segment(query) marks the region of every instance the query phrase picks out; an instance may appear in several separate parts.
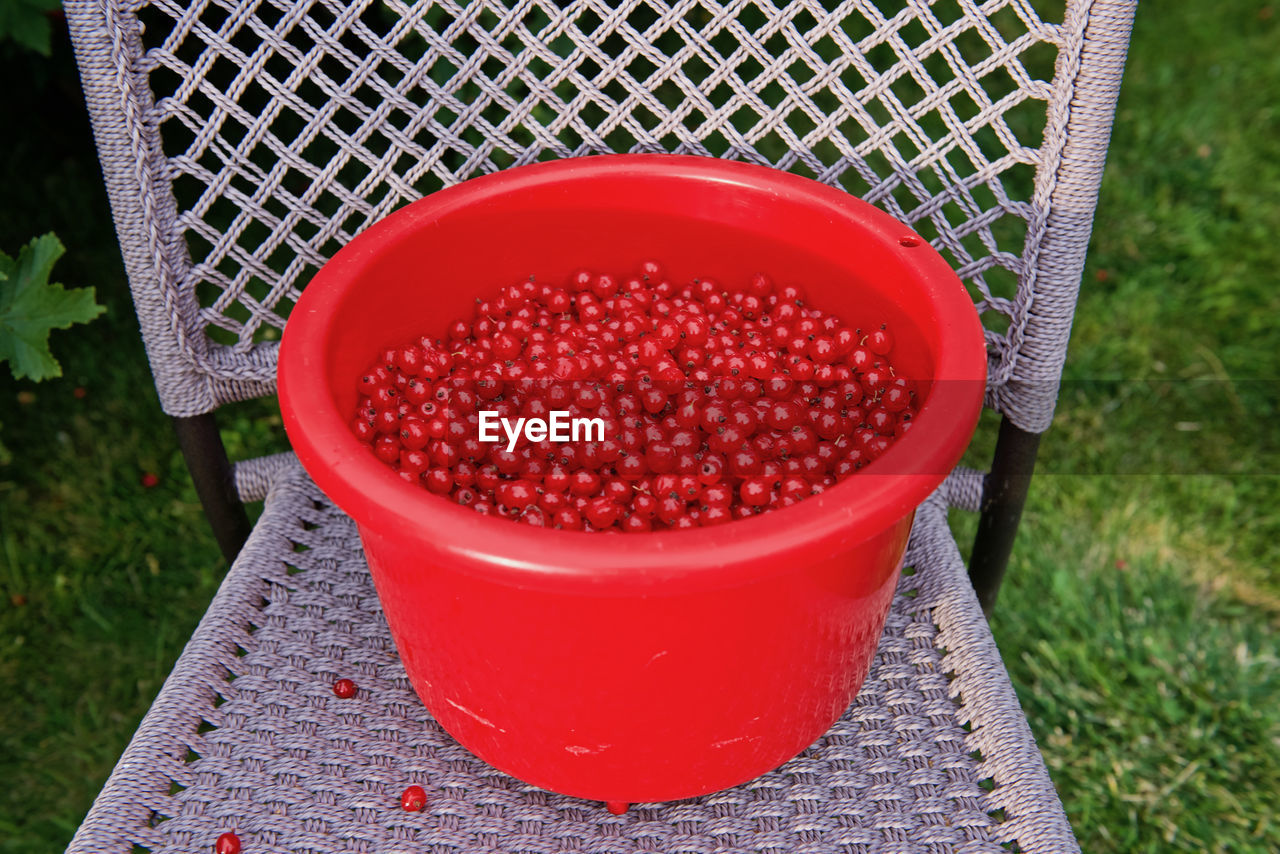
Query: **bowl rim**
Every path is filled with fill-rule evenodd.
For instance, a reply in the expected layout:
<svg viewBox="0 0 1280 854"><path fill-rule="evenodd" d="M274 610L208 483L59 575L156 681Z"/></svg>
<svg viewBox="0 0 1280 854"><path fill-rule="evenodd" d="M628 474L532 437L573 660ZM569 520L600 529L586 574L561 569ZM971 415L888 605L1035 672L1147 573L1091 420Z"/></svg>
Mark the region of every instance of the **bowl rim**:
<svg viewBox="0 0 1280 854"><path fill-rule="evenodd" d="M521 166L460 182L399 209L358 234L315 274L291 313L278 350L278 393L286 433L301 463L324 493L356 520L363 534L398 530L427 548L449 553L451 561L509 584L579 590L641 590L693 578L703 583L738 583L785 568L770 558L786 554L789 563L818 559L866 540L910 516L959 461L980 415L987 365L982 327L970 297L953 269L920 235L890 215L845 191L769 167L702 156L662 154L610 154L557 160ZM908 432L864 470L820 494L786 508L708 528L627 534L620 539L595 533L540 529L476 513L404 482L355 438L327 389L324 346L346 292L375 259L381 246L402 240L435 219L499 195L600 178L703 182L772 193L790 204L820 205L857 226L898 254L934 303L939 343L931 392Z"/></svg>

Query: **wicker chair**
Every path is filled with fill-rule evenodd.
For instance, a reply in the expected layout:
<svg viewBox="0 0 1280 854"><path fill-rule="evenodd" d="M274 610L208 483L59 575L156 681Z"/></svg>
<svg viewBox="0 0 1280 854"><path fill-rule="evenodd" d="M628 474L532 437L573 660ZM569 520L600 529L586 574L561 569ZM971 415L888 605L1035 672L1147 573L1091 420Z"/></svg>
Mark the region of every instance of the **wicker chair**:
<svg viewBox="0 0 1280 854"><path fill-rule="evenodd" d="M345 0L67 0L67 12L129 277L162 405L172 417L221 548L235 560L212 605L70 847L73 852L209 851L222 831L237 830L247 851L759 852L1079 850L983 619L1003 573L1041 433L1050 425L1136 0L1071 0L1051 18L1027 0L847 0L843 3L691 0L440 2ZM957 470L918 513L899 590L869 678L845 716L807 751L775 771L734 789L672 804L637 805L625 815L524 785L474 759L431 720L404 678L350 521L316 489L289 454L229 464L212 414L221 405L274 393L277 334L310 274L355 233L407 201L474 175L541 159L623 150L671 151L748 160L802 173L868 198L925 234L967 281L986 326L991 368L986 403L1004 416L991 473ZM969 574L946 522L949 506L982 513ZM431 801L421 815L397 808L406 780L423 783ZM331 681L352 674L364 689L357 699L333 702ZM242 502L266 501L252 534Z"/></svg>

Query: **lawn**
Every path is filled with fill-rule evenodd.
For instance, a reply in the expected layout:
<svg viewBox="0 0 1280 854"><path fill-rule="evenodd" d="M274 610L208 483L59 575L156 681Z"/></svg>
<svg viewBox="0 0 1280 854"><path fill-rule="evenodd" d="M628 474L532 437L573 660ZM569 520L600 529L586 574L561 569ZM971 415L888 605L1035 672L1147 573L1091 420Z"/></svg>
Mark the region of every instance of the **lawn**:
<svg viewBox="0 0 1280 854"><path fill-rule="evenodd" d="M1280 618L1280 461L1277 450L1280 233L1280 59L1273 5L1245 0L1213 4L1149 2L1140 10L1057 420L1049 436L992 629L1083 848L1088 852L1280 850L1280 677L1275 640ZM6 92L4 146L0 153L0 249L11 253L33 235L55 229L69 248L54 277L69 285L95 285L108 312L89 326L53 336L65 376L42 384L18 383L0 369L0 438L13 457L0 467L0 721L0 852L47 852L65 847L225 572L150 382L64 33L50 61L0 45L4 79L24 81ZM223 423L229 448L239 458L282 448L278 416L269 402L232 409ZM996 421L987 419L977 448L989 447ZM974 519L956 515L963 543Z"/></svg>

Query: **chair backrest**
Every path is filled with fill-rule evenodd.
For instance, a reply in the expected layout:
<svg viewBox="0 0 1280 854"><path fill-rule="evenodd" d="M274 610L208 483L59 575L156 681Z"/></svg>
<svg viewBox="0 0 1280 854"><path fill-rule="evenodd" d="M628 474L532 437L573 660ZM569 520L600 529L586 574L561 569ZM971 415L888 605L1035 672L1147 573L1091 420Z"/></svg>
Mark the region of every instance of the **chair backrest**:
<svg viewBox="0 0 1280 854"><path fill-rule="evenodd" d="M1025 431L1042 432L1052 416L1136 0L1070 0L1064 6L1029 0L726 0L445 2L384 0L67 0L67 10L126 264L163 407L170 415L197 416L227 402L273 393L278 333L310 275L351 236L404 203L471 176L537 160L614 151L672 151L749 160L804 174L874 201L930 239L969 285L986 327L991 365L987 401Z"/></svg>

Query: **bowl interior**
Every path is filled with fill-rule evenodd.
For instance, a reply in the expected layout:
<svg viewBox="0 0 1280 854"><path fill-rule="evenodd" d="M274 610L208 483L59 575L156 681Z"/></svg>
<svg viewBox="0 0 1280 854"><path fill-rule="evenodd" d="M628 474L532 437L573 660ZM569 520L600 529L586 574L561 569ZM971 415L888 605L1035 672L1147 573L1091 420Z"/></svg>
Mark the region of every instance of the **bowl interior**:
<svg viewBox="0 0 1280 854"><path fill-rule="evenodd" d="M443 335L448 321L471 316L476 298L531 277L560 285L578 268L629 275L646 259L658 260L677 284L708 276L739 287L758 271L769 275L778 284L800 284L812 304L838 316L849 325L869 329L887 322L895 335L894 363L899 372L927 384L939 377L940 319L928 293L939 287L963 291L950 268L921 270L932 251L927 245L904 246L901 239L915 237L905 226L855 199L833 218L829 202L786 186L774 187L674 174L661 176L619 169L608 175L561 176L554 181L508 186L499 183L464 204L441 204L435 216L409 216L374 249L368 246L358 281L351 281L335 306L325 369L335 405L344 412L355 408L355 381L379 350L424 334Z"/></svg>

